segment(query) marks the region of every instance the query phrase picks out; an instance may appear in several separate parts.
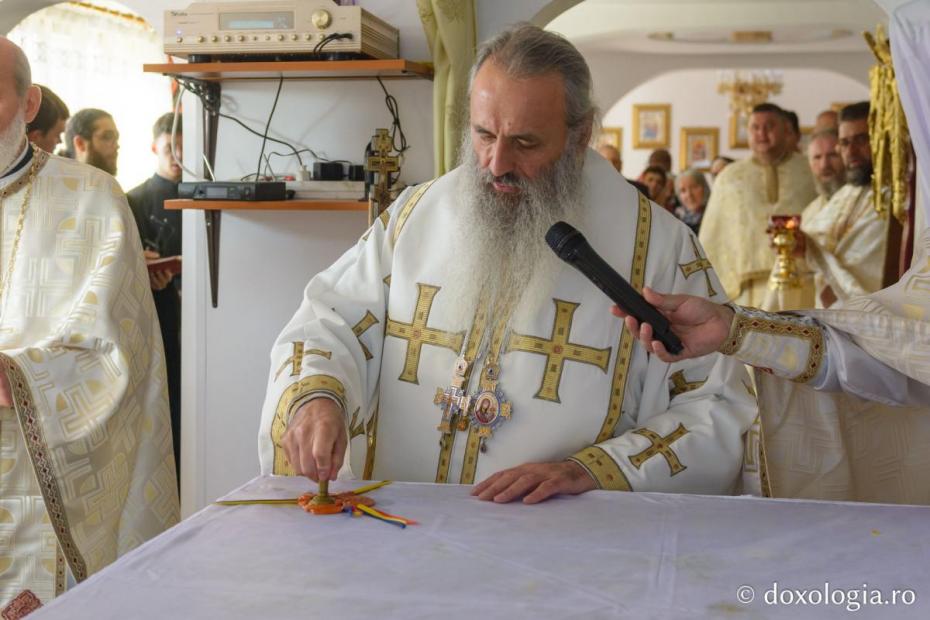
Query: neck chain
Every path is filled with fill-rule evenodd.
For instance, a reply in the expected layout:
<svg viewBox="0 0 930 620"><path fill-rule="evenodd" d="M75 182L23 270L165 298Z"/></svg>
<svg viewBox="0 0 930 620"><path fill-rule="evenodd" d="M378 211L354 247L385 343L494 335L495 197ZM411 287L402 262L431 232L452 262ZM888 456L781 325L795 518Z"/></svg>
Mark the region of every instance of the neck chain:
<svg viewBox="0 0 930 620"><path fill-rule="evenodd" d="M0 308L2 308L2 304L7 288L7 284L11 280L18 250L22 235L26 213L31 200L35 179L39 166L41 158L37 157L33 152L32 163L30 167L29 176L23 201L21 206L17 224L17 228L13 240L9 261L6 272L0 282ZM3 200L8 197L5 192L0 191L0 216L2 216L3 210Z"/></svg>

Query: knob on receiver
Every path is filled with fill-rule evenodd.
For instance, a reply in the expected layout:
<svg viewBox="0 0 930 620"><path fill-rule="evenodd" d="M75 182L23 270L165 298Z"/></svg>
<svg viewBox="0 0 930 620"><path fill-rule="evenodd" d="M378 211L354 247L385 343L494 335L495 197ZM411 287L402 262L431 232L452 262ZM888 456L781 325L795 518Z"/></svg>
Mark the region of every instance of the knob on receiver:
<svg viewBox="0 0 930 620"><path fill-rule="evenodd" d="M321 30L328 28L332 22L332 16L330 12L320 9L321 10L314 11L311 16L311 20L315 27Z"/></svg>

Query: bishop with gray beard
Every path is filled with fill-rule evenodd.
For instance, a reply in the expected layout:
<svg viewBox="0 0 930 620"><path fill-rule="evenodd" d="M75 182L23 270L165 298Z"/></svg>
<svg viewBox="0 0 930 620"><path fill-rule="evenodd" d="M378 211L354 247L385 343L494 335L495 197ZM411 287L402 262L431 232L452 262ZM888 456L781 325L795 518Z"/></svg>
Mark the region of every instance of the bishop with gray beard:
<svg viewBox="0 0 930 620"><path fill-rule="evenodd" d="M635 286L722 299L721 288L696 239L684 224L637 193L605 160L588 148L595 117L590 72L580 52L559 36L525 24L508 29L481 47L472 71L460 166L437 179L408 189L335 264L309 281L301 306L275 342L260 432L262 472L332 480L343 470L364 478L478 485L471 492L483 501L536 503L557 494L576 494L595 489L730 493L738 488L743 436L757 413L740 365L718 354L670 365L647 355L610 312L611 301L582 275L562 264L544 242L550 225L562 219L579 228L604 259Z"/></svg>
<svg viewBox="0 0 930 620"><path fill-rule="evenodd" d="M546 302L562 265L545 242L545 234L554 223L566 220L580 227L584 214L584 190L582 174L586 149L578 132L569 133L562 156L534 179L526 179L510 173L497 177L481 167L471 142L470 132L465 132L460 151L461 183L460 199L461 235L457 240L455 270L446 290L459 301L453 322L466 328L479 298L486 296L496 300L505 294L519 301L516 322L522 323L537 313L542 303ZM494 181L517 189L517 193L505 194L493 188Z"/></svg>

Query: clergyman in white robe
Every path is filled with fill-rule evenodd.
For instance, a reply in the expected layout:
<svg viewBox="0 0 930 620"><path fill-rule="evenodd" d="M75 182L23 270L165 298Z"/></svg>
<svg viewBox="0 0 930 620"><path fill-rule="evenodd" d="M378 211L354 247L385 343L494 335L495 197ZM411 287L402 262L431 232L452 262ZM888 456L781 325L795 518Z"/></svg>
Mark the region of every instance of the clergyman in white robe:
<svg viewBox="0 0 930 620"><path fill-rule="evenodd" d="M0 256L4 281L10 276L0 299L0 364L12 387L13 407L0 407L0 608L28 590L43 603L65 590L68 570L78 582L177 522L179 510L161 339L138 234L123 193L113 177L87 165L49 155L27 144L7 171L0 170L0 201L2 205Z"/></svg>
<svg viewBox="0 0 930 620"><path fill-rule="evenodd" d="M309 399L322 396L336 400L343 409L350 438L348 463L356 477L412 481L473 483L503 469L526 463L574 459L605 489L729 494L739 490L744 435L758 412L743 365L718 354L670 365L644 353L609 312L612 302L580 273L557 261L553 287L535 315L520 319L511 311L484 307L481 299L472 320L454 325L457 305L468 302L449 294L456 269L456 240L461 231L461 167L433 181L407 190L336 263L310 280L300 307L275 342L259 438L262 473L293 474L279 441L292 414ZM585 220L573 222L605 260L634 285L691 293L724 302L724 292L693 233L676 219L641 196L598 155L589 150L583 165ZM488 354L500 361L495 389L506 412L490 430L465 414L443 427L442 393L452 384L457 359L462 355L473 363L463 390L475 403Z"/></svg>

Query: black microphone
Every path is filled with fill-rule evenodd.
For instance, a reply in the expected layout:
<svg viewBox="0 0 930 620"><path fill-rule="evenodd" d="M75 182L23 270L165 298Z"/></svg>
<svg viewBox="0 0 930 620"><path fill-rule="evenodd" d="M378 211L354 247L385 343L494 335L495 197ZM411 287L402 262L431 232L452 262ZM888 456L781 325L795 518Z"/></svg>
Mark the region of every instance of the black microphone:
<svg viewBox="0 0 930 620"><path fill-rule="evenodd" d="M669 322L655 307L650 304L618 273L597 254L579 231L569 224L560 221L551 226L545 237L547 243L560 258L577 269L627 313L635 318L640 324L648 323L653 327L654 338L662 342L668 352L674 354L681 353L683 346L675 334L671 332Z"/></svg>

